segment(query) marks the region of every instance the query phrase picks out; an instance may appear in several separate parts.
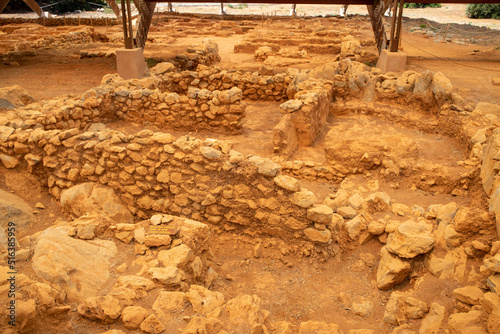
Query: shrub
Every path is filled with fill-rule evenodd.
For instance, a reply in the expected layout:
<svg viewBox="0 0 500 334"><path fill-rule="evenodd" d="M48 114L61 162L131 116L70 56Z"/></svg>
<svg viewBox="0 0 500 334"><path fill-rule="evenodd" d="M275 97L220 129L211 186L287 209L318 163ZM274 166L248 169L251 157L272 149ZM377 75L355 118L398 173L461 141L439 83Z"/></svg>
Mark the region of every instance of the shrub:
<svg viewBox="0 0 500 334"><path fill-rule="evenodd" d="M466 9L466 13L467 17L472 18L485 18L500 19L500 4L469 4Z"/></svg>
<svg viewBox="0 0 500 334"><path fill-rule="evenodd" d="M428 7L433 8L440 8L442 7L440 3L429 3L431 4L425 3L405 3L404 6L404 8L424 8Z"/></svg>

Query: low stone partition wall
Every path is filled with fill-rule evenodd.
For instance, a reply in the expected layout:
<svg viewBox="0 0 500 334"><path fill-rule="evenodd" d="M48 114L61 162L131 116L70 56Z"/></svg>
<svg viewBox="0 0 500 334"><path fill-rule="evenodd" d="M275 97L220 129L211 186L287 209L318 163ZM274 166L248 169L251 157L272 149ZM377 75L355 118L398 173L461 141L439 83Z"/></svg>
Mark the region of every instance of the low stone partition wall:
<svg viewBox="0 0 500 334"><path fill-rule="evenodd" d="M239 88L243 93L243 98L254 100L282 101L286 100L288 86L293 78L292 72L282 73L271 75L261 75L257 72L228 71L215 67L210 67L199 65L196 71L170 72L166 72L161 75L158 87L163 91L186 92L189 87L194 87L211 91L229 89L233 87Z"/></svg>
<svg viewBox="0 0 500 334"><path fill-rule="evenodd" d="M146 219L155 212L173 214L217 225L226 231L237 230L251 234L267 234L287 239L301 239L328 245L332 242L332 234L326 227L331 221L333 211L325 205L316 205L317 199L311 191L301 188L297 179L280 174L281 166L269 160L257 156L245 157L232 150L229 142L208 139L204 141L186 136L177 138L167 133L144 130L134 135L126 135L120 132L106 129L96 132L82 132L77 129L64 130L17 129L9 135L4 126L0 136L0 159L7 168L22 167L46 180L51 194L58 200L64 190L85 182L95 182L112 188L131 212L140 218Z"/></svg>
<svg viewBox="0 0 500 334"><path fill-rule="evenodd" d="M0 26L12 24L39 24L43 26L69 26L67 25L76 26L81 25L96 26L100 26L117 25L122 23L121 19L115 18L78 18L63 17L51 18L16 18L0 18Z"/></svg>
<svg viewBox="0 0 500 334"><path fill-rule="evenodd" d="M8 126L12 128L29 128L42 125L45 130L58 129L86 129L93 123L107 122L121 119L138 123L148 122L181 130L211 130L217 132L223 132L236 133L240 131L245 112L246 105L242 100L242 92L238 88L222 91L215 90L211 92L205 89L190 88L187 95L180 95L176 93L168 92L162 93L159 89L151 90L140 85L136 86L119 86L115 87L106 83L107 80L117 79L116 75L104 79L104 84L85 93L82 99L67 98L45 102L35 103L10 113L6 117L0 118L0 125ZM153 86L151 80L142 80L146 87Z"/></svg>
<svg viewBox="0 0 500 334"><path fill-rule="evenodd" d="M273 130L273 146L275 152L286 158L290 157L298 146L311 146L324 130L327 119L330 112L331 94L332 90L330 81L314 79L310 79L303 82L298 85L298 92L294 95L294 99L287 101L280 106L282 113L286 115L283 119Z"/></svg>

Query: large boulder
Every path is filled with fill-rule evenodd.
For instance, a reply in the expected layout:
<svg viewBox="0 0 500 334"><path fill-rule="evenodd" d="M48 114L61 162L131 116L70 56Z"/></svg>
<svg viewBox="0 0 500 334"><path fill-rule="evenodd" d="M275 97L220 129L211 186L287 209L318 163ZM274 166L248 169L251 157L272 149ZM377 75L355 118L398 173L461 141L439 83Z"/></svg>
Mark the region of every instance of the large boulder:
<svg viewBox="0 0 500 334"><path fill-rule="evenodd" d="M120 199L111 188L98 184L90 182L86 182L72 187L63 191L61 195L61 203L66 210L77 217L79 217L88 213L100 213L109 217L119 223L133 223L133 217L129 210L124 205Z"/></svg>
<svg viewBox="0 0 500 334"><path fill-rule="evenodd" d="M110 241L97 239L86 241L79 239L73 238L68 235L71 229L68 225L50 228L42 232L36 240L36 244L32 261L32 268L37 276L49 282L60 285L67 293L68 300L82 302L88 297L96 296L98 292L109 278L110 259L116 255L117 249L114 243Z"/></svg>
<svg viewBox="0 0 500 334"><path fill-rule="evenodd" d="M484 316L481 311L477 310L473 310L467 313L456 313L449 316L448 323L448 329L451 334L468 334L472 333L477 334L487 334L486 324L487 322Z"/></svg>
<svg viewBox="0 0 500 334"><path fill-rule="evenodd" d="M33 209L21 198L10 193L0 189L0 227L7 228L10 221L11 222L15 223L16 229L20 228L33 221L35 218L33 214Z"/></svg>
<svg viewBox="0 0 500 334"><path fill-rule="evenodd" d="M25 89L17 85L1 88L0 89L0 109L14 109L19 107L24 106L35 101L34 97Z"/></svg>
<svg viewBox="0 0 500 334"><path fill-rule="evenodd" d="M413 258L418 255L428 253L434 246L434 239L432 236L430 231L424 225L411 221L406 221L399 226L394 233L389 234L386 246L387 250L404 258Z"/></svg>
<svg viewBox="0 0 500 334"><path fill-rule="evenodd" d="M410 262L404 260L392 254L385 247L380 250L381 258L377 271L377 284L378 288L382 290L386 290L400 283L406 279L411 270Z"/></svg>

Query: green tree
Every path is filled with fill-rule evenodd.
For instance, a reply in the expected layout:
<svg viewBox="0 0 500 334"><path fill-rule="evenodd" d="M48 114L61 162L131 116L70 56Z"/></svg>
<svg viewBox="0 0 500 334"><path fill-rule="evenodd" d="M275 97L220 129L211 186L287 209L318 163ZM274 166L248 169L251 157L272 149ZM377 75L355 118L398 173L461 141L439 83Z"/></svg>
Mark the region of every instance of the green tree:
<svg viewBox="0 0 500 334"><path fill-rule="evenodd" d="M472 18L485 18L500 19L500 4L469 4L466 9L466 13L467 17Z"/></svg>

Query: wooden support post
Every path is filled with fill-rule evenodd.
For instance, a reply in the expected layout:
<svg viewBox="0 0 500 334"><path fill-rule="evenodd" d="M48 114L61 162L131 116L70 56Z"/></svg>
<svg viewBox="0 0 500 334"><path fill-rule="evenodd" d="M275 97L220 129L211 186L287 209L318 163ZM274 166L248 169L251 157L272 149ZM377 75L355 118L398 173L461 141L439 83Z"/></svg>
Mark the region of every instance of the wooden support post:
<svg viewBox="0 0 500 334"><path fill-rule="evenodd" d="M137 31L135 39L135 43L137 47L144 48L146 41L148 33L152 20L154 12L156 6L156 2L147 2L144 0L134 0L135 5L138 10L140 15L140 19L137 27Z"/></svg>
<svg viewBox="0 0 500 334"><path fill-rule="evenodd" d="M0 0L0 13L4 10L6 6L9 2L11 0Z"/></svg>
<svg viewBox="0 0 500 334"><path fill-rule="evenodd" d="M128 49L132 49L133 47L132 38L130 34L129 36L128 21L128 17L126 9L127 7L125 1L128 1L126 0L122 0L122 4L121 9L122 13L121 18L122 16L122 22L123 28L124 40L125 48Z"/></svg>
<svg viewBox="0 0 500 334"><path fill-rule="evenodd" d="M128 31L129 42L130 46L129 48L133 48L135 46L134 43L133 35L132 18L130 0L123 0L121 1L126 1L127 9L127 13Z"/></svg>
<svg viewBox="0 0 500 334"><path fill-rule="evenodd" d="M400 39L402 22L402 17L404 4L404 0L398 0L395 5L393 11L393 16L391 24L390 47L390 52L397 52L399 48Z"/></svg>
<svg viewBox="0 0 500 334"><path fill-rule="evenodd" d="M120 9L115 0L106 0L107 3L112 10L118 19L119 17L120 19ZM123 3L122 6L123 8Z"/></svg>

